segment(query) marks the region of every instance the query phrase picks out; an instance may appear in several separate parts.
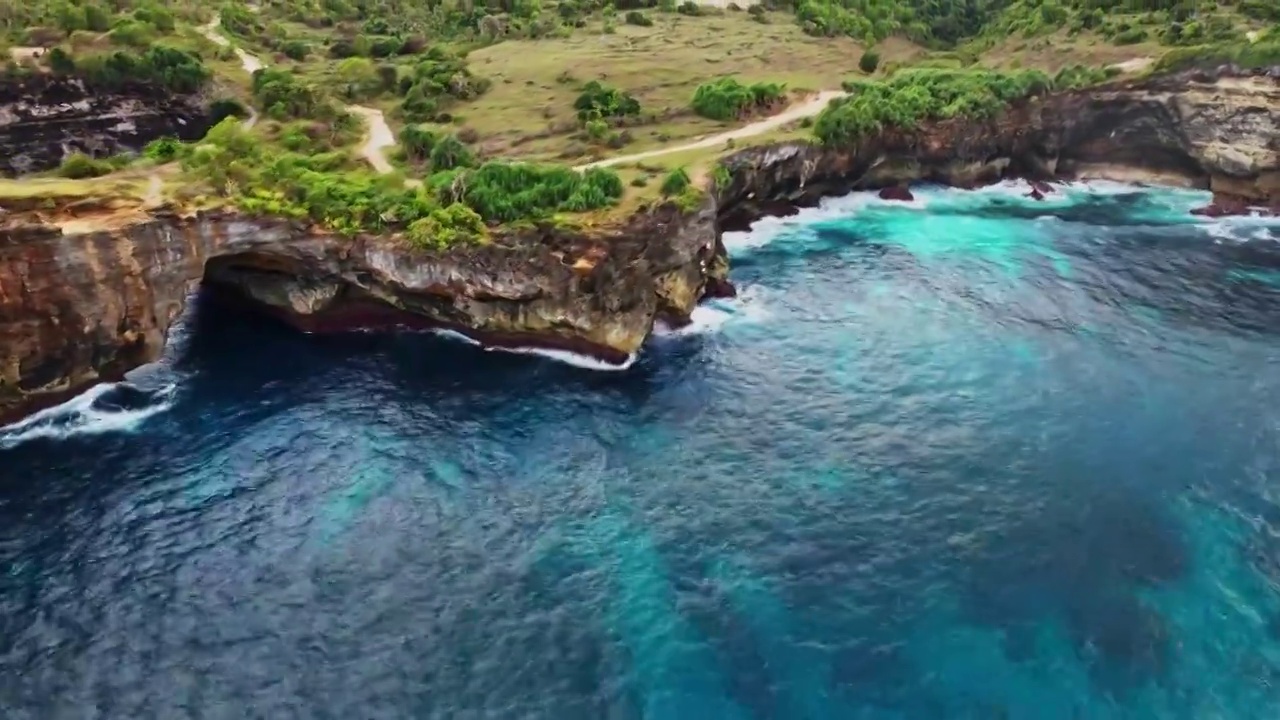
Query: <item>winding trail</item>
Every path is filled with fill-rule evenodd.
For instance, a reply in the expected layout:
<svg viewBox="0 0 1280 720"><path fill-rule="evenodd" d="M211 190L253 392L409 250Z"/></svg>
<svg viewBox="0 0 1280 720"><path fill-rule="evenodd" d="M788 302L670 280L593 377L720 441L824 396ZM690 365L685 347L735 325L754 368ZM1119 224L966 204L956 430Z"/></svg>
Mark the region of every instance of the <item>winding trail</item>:
<svg viewBox="0 0 1280 720"><path fill-rule="evenodd" d="M385 148L396 146L395 137L381 110L360 105L347 105L346 110L361 117L365 122L367 129L365 141L358 152L379 174L390 174L394 169L386 157ZM252 75L256 71L265 68L265 64L257 57L237 47L232 46L230 40L220 32L220 15L216 15L209 23L200 28L201 33L211 41L223 47L232 47L246 72ZM258 113L250 107L251 116L245 121L245 128L251 128L257 122Z"/></svg>
<svg viewBox="0 0 1280 720"><path fill-rule="evenodd" d="M706 137L689 143L606 159L578 166L574 169L581 170L597 167L608 167L691 150L719 147L728 141L759 135L781 127L792 122L817 115L833 100L847 96L845 91L821 91L816 97L801 103L795 104L780 113L733 130Z"/></svg>
<svg viewBox="0 0 1280 720"><path fill-rule="evenodd" d="M363 118L368 129L365 141L360 149L360 153L379 174L390 174L394 169L386 157L384 149L396 145L396 139L381 110L364 106L350 105L347 110Z"/></svg>

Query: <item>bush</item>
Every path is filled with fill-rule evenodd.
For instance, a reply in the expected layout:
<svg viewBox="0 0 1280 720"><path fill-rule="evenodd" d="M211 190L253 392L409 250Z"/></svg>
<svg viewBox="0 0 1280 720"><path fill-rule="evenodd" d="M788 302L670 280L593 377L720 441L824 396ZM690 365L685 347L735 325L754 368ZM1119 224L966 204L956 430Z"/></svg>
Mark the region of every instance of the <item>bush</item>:
<svg viewBox="0 0 1280 720"><path fill-rule="evenodd" d="M196 92L212 76L195 55L163 45L153 45L140 55L133 52L120 51L106 55L89 56L80 59L76 64L79 74L92 84L108 88L117 88L133 82L144 82L158 84L175 93L187 94Z"/></svg>
<svg viewBox="0 0 1280 720"><path fill-rule="evenodd" d="M879 53L873 50L866 50L859 59L859 69L866 74L871 74L875 72L879 65L880 59Z"/></svg>
<svg viewBox="0 0 1280 720"><path fill-rule="evenodd" d="M640 104L632 95L593 80L587 83L573 105L580 123L586 123L592 120L638 116L642 110Z"/></svg>
<svg viewBox="0 0 1280 720"><path fill-rule="evenodd" d="M1280 63L1280 33L1274 32L1256 42L1224 43L1171 49L1157 60L1154 69L1161 72L1169 72L1193 68L1209 68L1224 64L1233 63L1246 68L1268 67Z"/></svg>
<svg viewBox="0 0 1280 720"><path fill-rule="evenodd" d="M427 160L439 139L438 133L419 125L408 125L399 133L399 142L408 157L418 160Z"/></svg>
<svg viewBox="0 0 1280 720"><path fill-rule="evenodd" d="M287 41L281 45L280 50L285 56L296 61L304 61L310 52L310 48L303 40L293 39Z"/></svg>
<svg viewBox="0 0 1280 720"><path fill-rule="evenodd" d="M487 239L487 229L482 218L475 211L463 204L455 202L445 207L432 210L430 214L409 224L405 235L413 246L422 249L441 249L460 244L474 244L482 242Z"/></svg>
<svg viewBox="0 0 1280 720"><path fill-rule="evenodd" d="M1138 27L1133 27L1117 33L1112 40L1118 45L1126 45L1139 43L1144 41L1149 37L1146 29Z"/></svg>
<svg viewBox="0 0 1280 720"><path fill-rule="evenodd" d="M63 160L58 169L58 174L63 177L73 179L82 179L102 176L112 172L112 165L105 161L95 159L87 155L77 152L69 155Z"/></svg>
<svg viewBox="0 0 1280 720"><path fill-rule="evenodd" d="M819 116L814 125L815 136L826 145L854 144L865 136L886 128L913 129L921 122L956 117L990 117L1012 101L1047 91L1053 85L1046 75L1034 70L1009 73L981 70L923 69L898 72L887 82L855 81L844 83L851 95L832 102Z"/></svg>
<svg viewBox="0 0 1280 720"><path fill-rule="evenodd" d="M252 93L261 108L274 118L279 119L313 117L326 117L331 114L325 99L318 89L287 71L273 68L266 68L254 73L252 80Z"/></svg>
<svg viewBox="0 0 1280 720"><path fill-rule="evenodd" d="M691 185L691 179L684 167L674 169L665 177L659 190L664 197L671 197L680 195L687 191Z"/></svg>
<svg viewBox="0 0 1280 720"><path fill-rule="evenodd" d="M475 164L475 159L469 148L455 136L448 136L437 141L430 152L429 157L433 171L448 170L463 167L469 167Z"/></svg>
<svg viewBox="0 0 1280 720"><path fill-rule="evenodd" d="M677 8L677 12L684 15L691 16L699 16L703 14L701 7L697 3L690 0L681 3Z"/></svg>
<svg viewBox="0 0 1280 720"><path fill-rule="evenodd" d="M609 206L622 196L624 188L618 175L610 170L595 168L580 173L570 168L558 166L543 166L530 163L510 163L490 162L473 171L468 171L463 190L463 201L489 222L506 222L543 217L555 211L580 212Z"/></svg>
<svg viewBox="0 0 1280 720"><path fill-rule="evenodd" d="M697 114L711 119L724 121L738 118L748 113L770 106L785 97L785 86L777 83L758 83L747 86L740 83L735 78L726 78L701 85L696 90L690 106Z"/></svg>
<svg viewBox="0 0 1280 720"><path fill-rule="evenodd" d="M137 47L145 47L154 41L156 33L156 28L148 23L134 20L124 20L115 26L108 36L113 44Z"/></svg>
<svg viewBox="0 0 1280 720"><path fill-rule="evenodd" d="M72 56L60 47L55 47L47 54L47 62L49 67L54 73L61 74L70 74L75 72L76 66Z"/></svg>
<svg viewBox="0 0 1280 720"><path fill-rule="evenodd" d="M762 4L756 4L749 7L747 11L749 15L757 16L761 16L765 15L766 9Z"/></svg>
<svg viewBox="0 0 1280 720"><path fill-rule="evenodd" d="M633 10L626 13L624 17L626 24L645 27L650 27L654 24L653 20L646 15L638 11Z"/></svg>
<svg viewBox="0 0 1280 720"><path fill-rule="evenodd" d="M160 162L168 162L178 158L184 146L180 141L172 137L162 137L147 144L144 148L142 154L146 158Z"/></svg>

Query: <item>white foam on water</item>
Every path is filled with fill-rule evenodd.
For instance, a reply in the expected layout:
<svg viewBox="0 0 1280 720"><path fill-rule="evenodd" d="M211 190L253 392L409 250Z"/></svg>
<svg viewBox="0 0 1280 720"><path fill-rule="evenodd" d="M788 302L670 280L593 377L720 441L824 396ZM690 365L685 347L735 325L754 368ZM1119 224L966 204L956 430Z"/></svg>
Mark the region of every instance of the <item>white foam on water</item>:
<svg viewBox="0 0 1280 720"><path fill-rule="evenodd" d="M655 326L654 335L659 338L676 337L705 334L719 332L726 324L744 322L760 322L771 315L768 304L765 300L766 290L760 286L746 286L733 298L717 298L700 304L691 314L691 322L685 326L674 328L661 324Z"/></svg>
<svg viewBox="0 0 1280 720"><path fill-rule="evenodd" d="M485 351L496 352L503 352L517 354L534 355L571 365L579 368L596 371L621 371L629 368L637 361L638 355L633 353L622 364L613 364L588 356L563 350L529 347L491 347L485 346Z"/></svg>
<svg viewBox="0 0 1280 720"><path fill-rule="evenodd" d="M467 335L458 331L447 329L432 329L429 332L442 338L462 342L474 346L483 347L483 344Z"/></svg>
<svg viewBox="0 0 1280 720"><path fill-rule="evenodd" d="M618 371L627 369L632 366L637 359L637 354L631 354L623 364L613 364L588 356L564 350L530 347L511 347L489 346L461 332L448 329L433 329L429 332L442 338L457 341L480 348L488 352L504 352L508 353L539 356L574 366L579 368L597 371Z"/></svg>
<svg viewBox="0 0 1280 720"><path fill-rule="evenodd" d="M7 449L28 441L41 438L58 440L81 435L97 435L112 432L133 432L146 419L171 408L177 385L170 382L155 393L159 401L144 408L123 410L102 410L94 407L94 401L120 385L120 383L102 383L61 404L41 411L12 425L0 428L0 449Z"/></svg>

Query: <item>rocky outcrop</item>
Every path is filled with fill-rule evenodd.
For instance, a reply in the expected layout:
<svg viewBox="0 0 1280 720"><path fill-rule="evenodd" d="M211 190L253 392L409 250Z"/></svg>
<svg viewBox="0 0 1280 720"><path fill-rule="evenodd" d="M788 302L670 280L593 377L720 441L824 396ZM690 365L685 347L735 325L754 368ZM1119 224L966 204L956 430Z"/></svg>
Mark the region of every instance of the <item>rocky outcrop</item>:
<svg viewBox="0 0 1280 720"><path fill-rule="evenodd" d="M99 380L111 379L160 355L169 326L182 311L185 298L198 282L267 310L306 330L396 326L454 329L489 345L526 345L570 349L618 364L637 351L659 318L676 324L685 321L709 284L724 293L726 265L714 234L715 207L709 202L699 211L685 214L670 207L644 214L617 230L592 234L553 229L505 235L486 245L432 253L412 250L394 238L334 236L285 220L251 218L228 211L182 216L164 213L117 223L117 229L71 234L51 224L12 225L0 231L0 422L55 402Z"/></svg>
<svg viewBox="0 0 1280 720"><path fill-rule="evenodd" d="M341 238L287 220L251 218L228 211L191 215L153 214L124 219L111 207L112 230L83 215L66 227L20 220L43 210L12 208L0 232L0 421L11 419L157 357L190 289L199 283L310 330L397 326L449 328L491 345L530 345L571 349L617 363L638 350L658 319L680 325L702 297L733 295L719 232L754 214L781 210L855 188L900 188L919 179L966 187L1014 175L1039 181L1084 176L1182 183L1215 190L1230 203L1275 203L1280 192L1280 88L1273 77L1228 75L1205 78L1185 76L1035 98L983 122L946 121L911 132L887 132L843 150L794 143L744 150L727 159L730 177L700 209L685 213L670 206L639 215L618 229L581 232L552 228L502 235L487 245L430 253L411 250L392 237ZM1048 186L1035 184L1033 193L1052 192Z"/></svg>
<svg viewBox="0 0 1280 720"><path fill-rule="evenodd" d="M87 86L80 80L38 75L24 79L0 81L0 174L13 175L47 170L56 167L68 153L79 151L96 157L139 150L147 143L162 136L172 136L187 140L202 138L209 127L208 111L196 97L173 94L156 87L139 84L108 92Z"/></svg>
<svg viewBox="0 0 1280 720"><path fill-rule="evenodd" d="M1037 180L1097 178L1182 185L1208 189L1241 205L1280 205L1280 80L1267 73L1193 73L1033 98L988 121L954 120L931 124L913 132L886 132L870 137L855 147L834 149L799 142L744 150L725 160L734 182L719 191L723 216L732 224L776 210L779 206L809 204L821 197L857 189L891 188L918 181L932 181L959 187L975 186L1014 176Z"/></svg>

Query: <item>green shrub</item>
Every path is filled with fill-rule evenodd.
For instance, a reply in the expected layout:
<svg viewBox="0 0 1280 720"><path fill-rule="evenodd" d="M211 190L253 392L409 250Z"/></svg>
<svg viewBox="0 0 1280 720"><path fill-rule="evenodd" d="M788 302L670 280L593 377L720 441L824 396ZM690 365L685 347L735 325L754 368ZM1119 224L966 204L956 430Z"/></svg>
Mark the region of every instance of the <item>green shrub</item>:
<svg viewBox="0 0 1280 720"><path fill-rule="evenodd" d="M1132 27L1117 33L1112 40L1118 45L1123 45L1136 44L1144 41L1149 37L1146 29L1138 27Z"/></svg>
<svg viewBox="0 0 1280 720"><path fill-rule="evenodd" d="M259 106L271 116L277 119L319 117L328 117L332 114L322 93L314 86L300 79L291 72L274 68L266 68L254 73L251 87L252 93Z"/></svg>
<svg viewBox="0 0 1280 720"><path fill-rule="evenodd" d="M461 200L490 222L507 222L544 217L554 211L579 212L610 206L622 196L624 188L618 174L606 169L595 168L582 173L566 167L519 163L488 162L475 170L467 171Z"/></svg>
<svg viewBox="0 0 1280 720"><path fill-rule="evenodd" d="M310 47L306 42L297 39L293 39L287 41L280 46L280 52L291 59L298 61L304 61L310 52Z"/></svg>
<svg viewBox="0 0 1280 720"><path fill-rule="evenodd" d="M879 53L873 50L866 50L859 59L859 69L866 74L871 74L875 72L879 65L880 59Z"/></svg>
<svg viewBox="0 0 1280 720"><path fill-rule="evenodd" d="M742 84L732 77L701 85L696 89L691 105L696 114L712 119L724 121L738 118L746 114L769 106L785 97L785 86L777 83L756 83L749 86Z"/></svg>
<svg viewBox="0 0 1280 720"><path fill-rule="evenodd" d="M156 28L148 23L136 20L123 20L114 27L109 34L110 41L115 44L136 47L144 47L154 42L157 32Z"/></svg>
<svg viewBox="0 0 1280 720"><path fill-rule="evenodd" d="M650 27L654 25L653 20L643 13L638 11L633 10L627 12L624 17L626 24L644 27Z"/></svg>
<svg viewBox="0 0 1280 720"><path fill-rule="evenodd" d="M437 141L430 151L429 157L433 170L449 170L462 167L469 167L475 164L475 159L469 148L455 136L450 135Z"/></svg>
<svg viewBox="0 0 1280 720"><path fill-rule="evenodd" d="M582 92L575 101L574 105L579 121L584 124L592 120L620 118L639 115L641 111L640 103L631 95L593 80L585 85Z"/></svg>
<svg viewBox="0 0 1280 720"><path fill-rule="evenodd" d="M1196 67L1206 68L1229 63L1234 63L1247 68L1267 67L1273 65L1280 64L1280 34L1273 33L1254 42L1224 43L1217 44L1175 48L1164 53L1155 63L1154 70L1161 72L1171 72Z"/></svg>
<svg viewBox="0 0 1280 720"><path fill-rule="evenodd" d="M439 139L438 133L419 125L408 125L399 133L399 142L408 157L418 160L427 160Z"/></svg>
<svg viewBox="0 0 1280 720"><path fill-rule="evenodd" d="M691 179L685 168L681 167L673 170L665 177L660 187L661 194L665 197L671 197L680 195L687 191L691 185Z"/></svg>
<svg viewBox="0 0 1280 720"><path fill-rule="evenodd" d="M96 159L84 154L76 152L65 157L58 169L58 174L63 177L73 179L80 179L98 177L110 173L113 169L110 163Z"/></svg>
<svg viewBox="0 0 1280 720"><path fill-rule="evenodd" d="M851 95L832 102L818 117L814 125L815 136L822 142L830 145L853 144L865 136L886 128L913 129L923 121L962 117L982 118L994 115L1012 101L1047 91L1053 85L1045 74L1032 70L1007 73L985 70L918 69L898 72L888 81L851 81L843 84Z"/></svg>
<svg viewBox="0 0 1280 720"><path fill-rule="evenodd" d="M703 14L702 8L696 3L691 0L687 0L681 3L677 8L678 13L689 16L699 16Z"/></svg>
<svg viewBox="0 0 1280 720"><path fill-rule="evenodd" d="M133 52L120 51L104 55L93 55L81 58L76 61L77 72L92 84L109 88L117 88L132 82L145 82L158 84L173 92L185 94L197 92L212 75L194 54L163 45L153 45L140 55Z"/></svg>
<svg viewBox="0 0 1280 720"><path fill-rule="evenodd" d="M183 144L175 138L171 137L162 137L147 144L144 148L142 154L146 158L160 162L168 162L178 158L183 149Z"/></svg>
<svg viewBox="0 0 1280 720"><path fill-rule="evenodd" d="M58 74L71 74L75 72L76 66L73 57L60 47L55 47L47 54L47 62L51 71Z"/></svg>
<svg viewBox="0 0 1280 720"><path fill-rule="evenodd" d="M434 209L425 217L416 220L409 224L406 233L407 238L413 246L422 249L441 249L460 244L475 244L483 242L487 239L487 229L482 218L473 210L465 205L455 202L446 207Z"/></svg>

